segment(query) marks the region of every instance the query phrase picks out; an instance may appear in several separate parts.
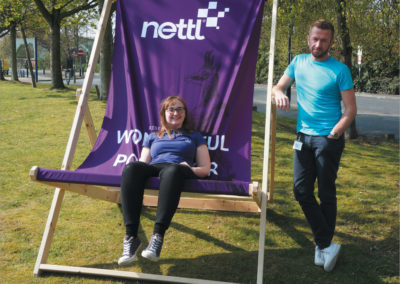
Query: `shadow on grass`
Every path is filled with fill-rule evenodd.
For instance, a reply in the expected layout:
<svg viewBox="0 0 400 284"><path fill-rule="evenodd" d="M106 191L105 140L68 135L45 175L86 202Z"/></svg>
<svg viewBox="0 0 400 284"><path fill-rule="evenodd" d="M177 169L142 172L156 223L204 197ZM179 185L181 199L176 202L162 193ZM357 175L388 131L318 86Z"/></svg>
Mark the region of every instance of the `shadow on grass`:
<svg viewBox="0 0 400 284"><path fill-rule="evenodd" d="M45 96L47 97L45 98L58 98L67 99L71 101L76 101L76 100L75 96L67 96L60 94L49 94Z"/></svg>
<svg viewBox="0 0 400 284"><path fill-rule="evenodd" d="M388 283L379 277L389 264L383 263L371 270L367 270L365 265L368 265L369 259L354 259L353 254L358 249L358 245L345 245L333 272L327 273L320 267L313 265L313 254L308 248L308 254L304 253L304 248L278 249L268 249L264 251L265 256L264 267L264 283L349 283ZM125 267L123 271L137 272L137 268L141 267L141 273L200 279L241 283L256 283L257 263L258 251L243 252L235 251L227 253L205 255L195 258L178 258L162 259L157 263L141 259L129 267ZM75 275L52 272L45 272L42 277L52 277L58 275L67 279L80 278L122 283L161 283L155 282L132 280L125 280L118 278L101 276L81 275ZM121 268L115 263L106 263L87 266L91 268L114 269ZM161 273L161 265L170 265L166 272ZM394 277L398 275L394 273L390 274ZM385 272L384 277L389 275Z"/></svg>
<svg viewBox="0 0 400 284"><path fill-rule="evenodd" d="M357 234L348 234L340 232L336 233L337 236L348 241L350 243L345 245L342 255L343 260L342 261L346 266L351 266L354 274L361 278L361 275L368 274L379 276L378 279L389 278L394 278L399 276L399 268L398 264L399 254L398 229L393 228L389 234L389 236L380 240L369 239L357 237ZM382 280L375 282L371 281L368 283L383 283ZM367 282L359 282L363 284Z"/></svg>
<svg viewBox="0 0 400 284"><path fill-rule="evenodd" d="M244 252L245 250L227 243L219 239L217 239L201 231L187 227L187 226L174 222L172 222L170 226L171 227L179 231L196 236L196 238L198 238L213 244L214 245L229 251L240 251ZM146 211L142 213L142 216L146 217L154 222L155 218L156 217L152 214L148 214L150 213ZM198 215L203 213L207 214L207 212L184 212L190 214L190 213Z"/></svg>
<svg viewBox="0 0 400 284"><path fill-rule="evenodd" d="M388 238L378 240L358 236L356 232L352 235L340 232L336 233L336 238L345 239L340 257L333 272L327 273L320 267L314 266L314 244L308 231L308 225L303 216L293 216L269 208L267 213L266 244L264 266L264 283L379 283L386 283L388 278L394 279L399 275L396 266L398 255L397 229L395 224ZM179 256L160 259L159 263L154 263L140 257L138 261L129 266L121 268L116 262L91 264L85 267L128 271L159 275L244 283L256 283L258 250L247 250L237 246L231 241L227 242L204 232L173 221L171 226L174 230L189 234L210 244L226 250L227 252L203 255L195 258L179 258ZM279 228L279 232L294 241L298 245L294 247L274 248L275 244L271 239L271 224ZM160 283L144 281L120 279L109 277L74 275L73 278L81 278L122 283ZM259 215L254 213L222 212L222 216L231 217L239 216L253 219ZM216 211L205 211L184 209L184 215L215 215ZM141 216L153 222L155 218L155 210L144 209ZM59 273L45 273L44 277L58 275L71 278L71 274ZM143 228L139 228L140 237L144 244L148 243ZM283 210L287 201L275 200L279 204L278 208ZM344 218L351 219L352 215ZM257 233L254 229L251 233Z"/></svg>
<svg viewBox="0 0 400 284"><path fill-rule="evenodd" d="M303 247L314 247L314 243L309 240L305 235L305 234L297 229L295 229L299 227L303 227L307 225L304 219L301 218L291 217L281 214L273 210L267 210L267 220L278 227L288 236L298 244ZM268 229L267 232L268 235Z"/></svg>
<svg viewBox="0 0 400 284"><path fill-rule="evenodd" d="M333 272L327 273L320 267L314 265L314 244L301 229L307 226L306 221L299 217L291 217L273 210L269 209L267 215L268 222L280 228L283 233L299 245L291 248L271 248L272 244L269 240L268 223L266 234L266 245L270 248L264 249L264 283L311 283L309 279L313 279L313 283L387 283L382 279L399 276L395 264L398 253L398 247L393 247L396 237L395 228L391 233L389 238L377 241L361 238L356 235L337 233L337 237L347 240L343 247L340 257ZM155 263L139 257L138 261L129 266L122 268L115 262L94 264L85 267L129 271L135 272L140 269L140 273L213 280L246 283L256 283L258 251L248 251L235 245L174 221L170 226L176 230L189 234L224 249L229 252L204 255L194 258L161 258L159 262ZM152 282L139 282L135 280L125 280L109 277L73 275L73 278L83 277L87 279L106 280L111 282L138 283L154 283ZM154 221L154 211L143 210L142 216ZM71 274L59 273L44 273L44 277L59 275L63 277L71 277ZM215 212L188 211L184 214L215 214ZM148 242L142 228L140 228L140 237L144 244ZM223 215L236 216L238 212L224 212ZM253 217L253 213L243 213Z"/></svg>

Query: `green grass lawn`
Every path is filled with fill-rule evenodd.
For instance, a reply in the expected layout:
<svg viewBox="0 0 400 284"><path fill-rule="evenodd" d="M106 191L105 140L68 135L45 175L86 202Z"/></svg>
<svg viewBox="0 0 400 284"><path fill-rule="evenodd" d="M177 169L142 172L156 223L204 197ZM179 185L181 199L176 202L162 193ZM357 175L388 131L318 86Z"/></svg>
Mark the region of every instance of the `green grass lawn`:
<svg viewBox="0 0 400 284"><path fill-rule="evenodd" d="M266 283L399 283L399 143L370 141L363 139L347 142L337 180L338 196L338 208L337 229L334 240L344 246L334 272L328 273L313 264L314 248L311 232L292 193L292 146L295 130L295 120L278 117L276 165L275 202L268 204L266 234L264 278ZM28 173L33 165L56 169L60 168L76 108L75 90L56 91L48 89L49 85L40 85L35 90L27 84L0 81L0 88L0 219L0 283L127 283L126 280L96 277L84 277L45 272L41 278L33 278L33 270L54 191L54 188L30 181ZM222 212L191 210L178 210L167 233L160 263L151 263L142 259L123 270L148 273L160 273L166 275L248 283L256 283L259 215L252 213ZM118 268L116 262L121 253L124 231L121 212L117 205L67 192L65 197L49 257L48 263L54 264L114 269ZM265 115L258 113L253 113L252 170L252 180L261 181ZM155 214L155 208L144 208L140 236L146 244L151 233ZM90 143L83 127L72 168L78 167L90 151ZM96 128L100 128L106 103L97 100L94 91L89 102Z"/></svg>

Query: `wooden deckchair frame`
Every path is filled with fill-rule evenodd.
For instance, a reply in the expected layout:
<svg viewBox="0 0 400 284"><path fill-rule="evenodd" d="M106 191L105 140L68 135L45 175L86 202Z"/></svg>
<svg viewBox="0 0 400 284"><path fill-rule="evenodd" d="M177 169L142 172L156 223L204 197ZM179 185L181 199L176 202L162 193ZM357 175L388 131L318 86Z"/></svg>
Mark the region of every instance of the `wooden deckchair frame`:
<svg viewBox="0 0 400 284"><path fill-rule="evenodd" d="M269 70L267 92L264 153L263 176L262 188L260 192L257 181L249 185L250 197L224 195L184 193L179 204L179 208L196 208L216 210L235 211L260 212L260 227L258 261L257 278L257 283L261 284L263 280L264 252L267 199L272 200L272 189L268 194L268 171L270 148L269 150L270 138L272 143L271 154L273 158L275 149L275 119L273 119L272 138L270 134L271 124L271 98L273 71L273 64L275 44L276 17L277 13L277 0L273 0L273 4L269 61ZM69 266L46 264L65 191L67 190L98 199L120 203L120 188L58 182L40 181L36 179L37 167L33 167L30 172L31 179L35 181L56 187L37 258L34 269L34 276L38 276L44 271L115 277L175 283L229 283L225 282L189 278L168 276L124 271ZM105 0L99 22L82 89L77 90L78 104L62 164L61 170L69 170L72 164L82 124L84 121L91 145L94 146L97 136L88 105L88 99L100 50L100 46L103 39L108 17L109 17L113 0ZM157 191L146 190L144 205L153 206L157 204ZM273 179L274 163L271 163L271 180L270 187L273 188Z"/></svg>

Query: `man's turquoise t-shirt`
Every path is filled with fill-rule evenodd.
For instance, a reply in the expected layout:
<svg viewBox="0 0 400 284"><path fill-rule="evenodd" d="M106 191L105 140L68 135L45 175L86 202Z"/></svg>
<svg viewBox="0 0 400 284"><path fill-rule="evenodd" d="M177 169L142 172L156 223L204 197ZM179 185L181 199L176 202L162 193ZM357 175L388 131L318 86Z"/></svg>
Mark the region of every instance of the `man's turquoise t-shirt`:
<svg viewBox="0 0 400 284"><path fill-rule="evenodd" d="M342 114L341 107L341 97L340 92L353 88L353 84L351 74L349 69L346 65L331 57L325 61L320 62L311 59L311 54L302 54L295 57L285 71L285 74L294 79L296 83L298 111L297 124L297 132L301 132L308 135L319 136L328 135L336 124L340 119Z"/></svg>

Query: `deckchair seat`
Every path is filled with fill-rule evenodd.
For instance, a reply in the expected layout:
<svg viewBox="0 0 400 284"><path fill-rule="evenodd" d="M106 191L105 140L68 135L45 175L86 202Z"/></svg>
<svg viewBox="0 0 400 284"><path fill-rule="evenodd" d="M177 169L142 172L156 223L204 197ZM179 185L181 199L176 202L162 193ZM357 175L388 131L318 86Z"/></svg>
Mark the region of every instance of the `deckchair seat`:
<svg viewBox="0 0 400 284"><path fill-rule="evenodd" d="M115 175L103 173L97 173L99 174L71 171L58 170L42 168L36 166L31 169L35 176L33 180L43 181L64 182L68 183L83 184L106 186L116 187L120 187L121 175ZM225 181L206 179L194 179L185 181L183 192L190 192L210 194L222 194L244 196L249 196L249 188L250 182L237 180ZM160 184L160 179L157 177L153 177L148 180L145 186L148 189L158 189Z"/></svg>

